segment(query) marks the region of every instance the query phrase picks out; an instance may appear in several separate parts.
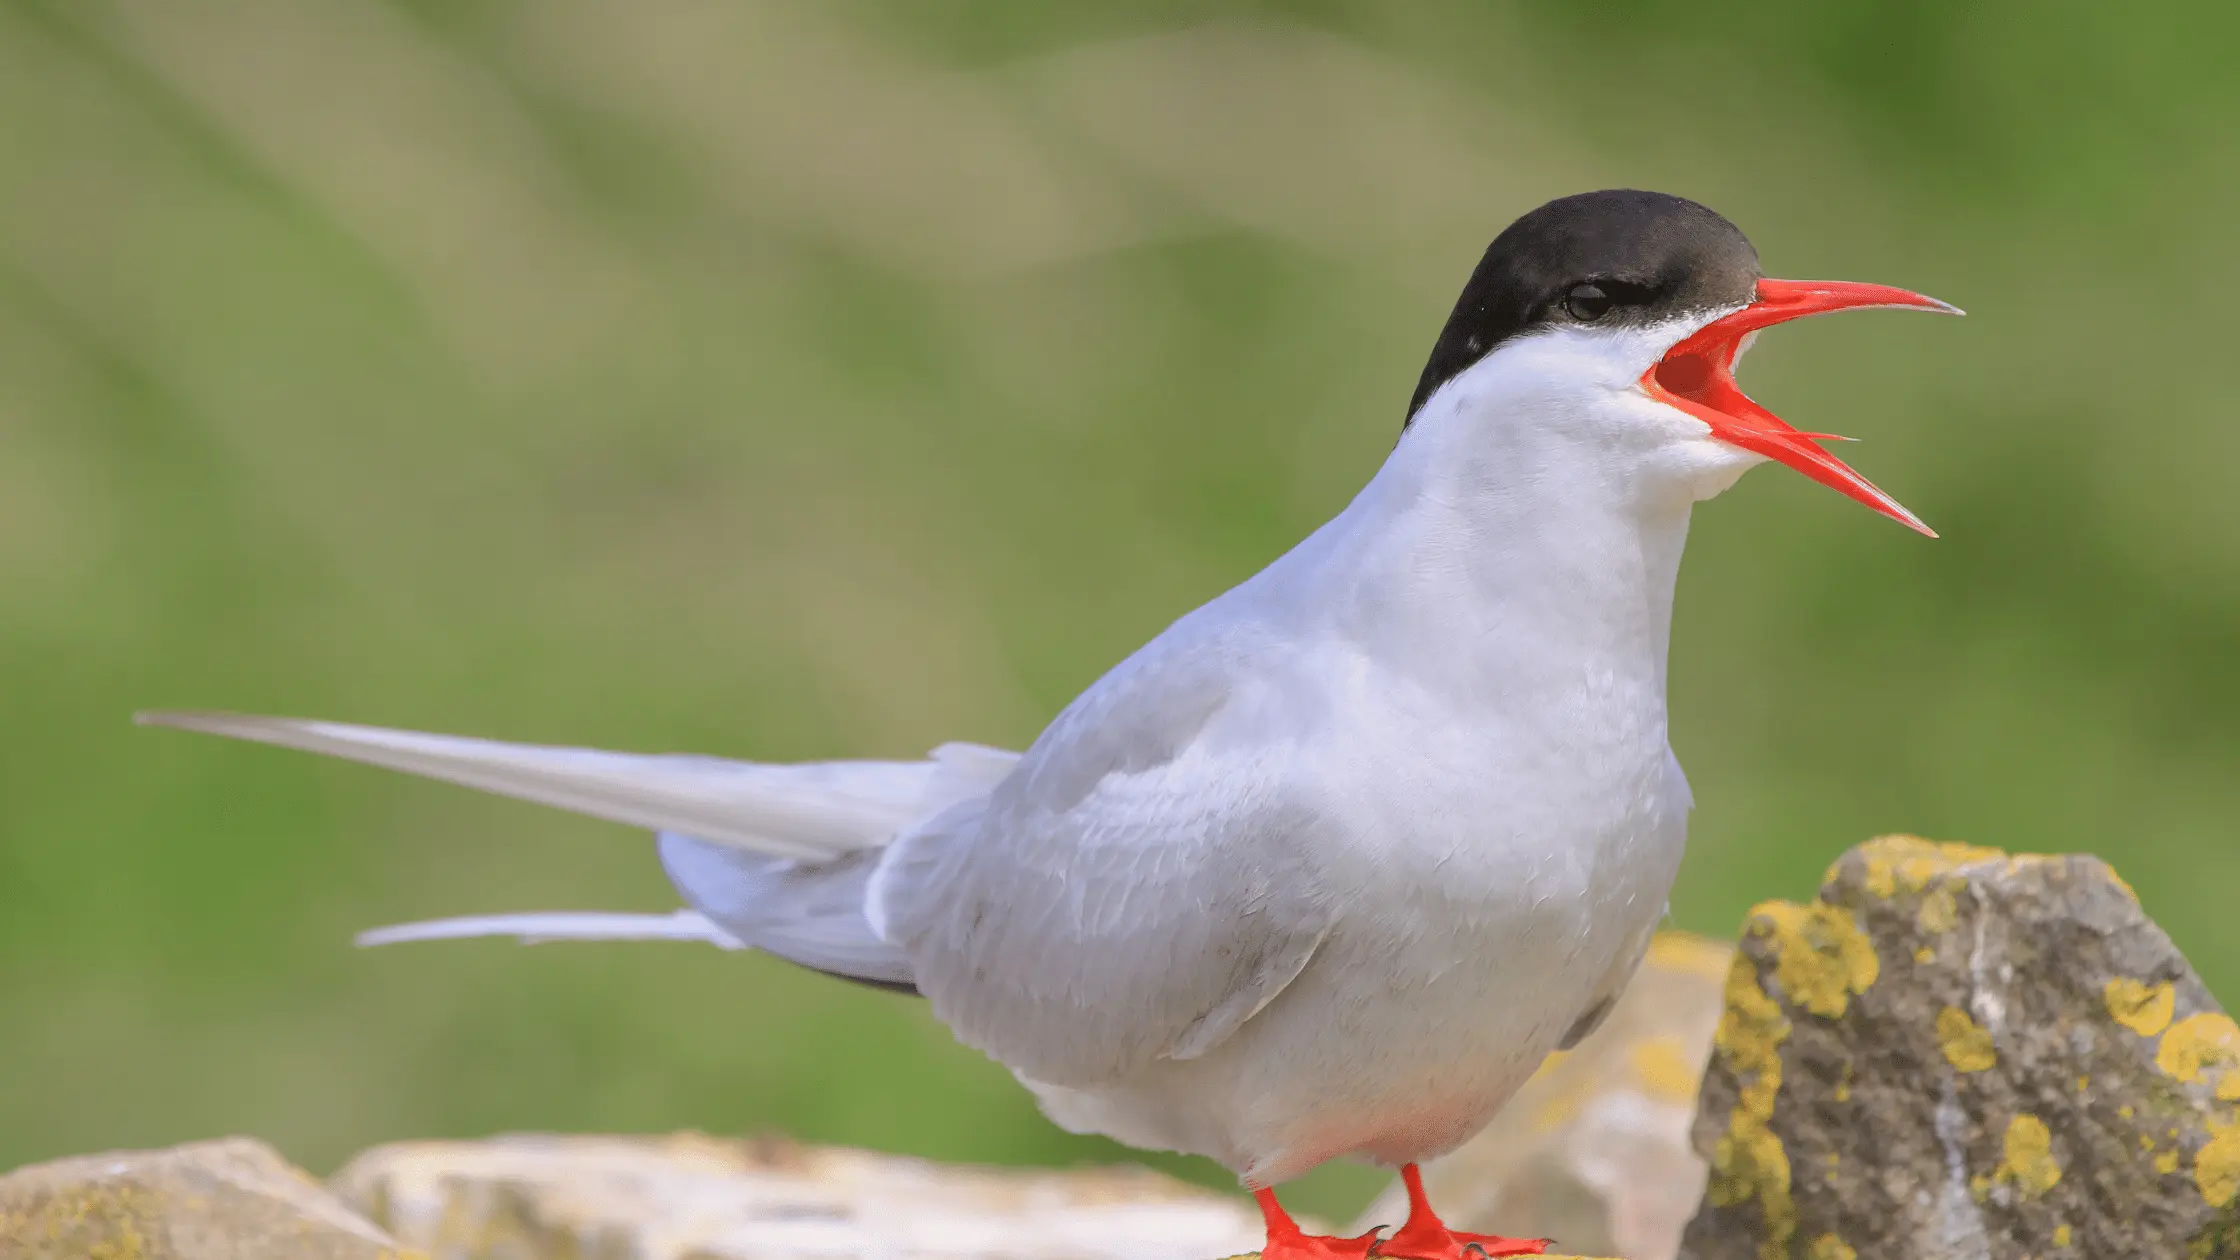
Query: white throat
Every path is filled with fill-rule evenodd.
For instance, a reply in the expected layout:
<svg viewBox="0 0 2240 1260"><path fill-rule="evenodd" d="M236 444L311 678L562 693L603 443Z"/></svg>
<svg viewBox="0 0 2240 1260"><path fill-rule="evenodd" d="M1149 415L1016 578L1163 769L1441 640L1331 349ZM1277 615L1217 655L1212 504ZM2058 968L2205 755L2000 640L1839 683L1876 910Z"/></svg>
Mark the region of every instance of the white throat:
<svg viewBox="0 0 2240 1260"><path fill-rule="evenodd" d="M1429 681L1494 704L1576 705L1582 686L1615 704L1652 706L1661 727L1673 594L1692 504L1722 491L1760 458L1713 439L1704 423L1641 392L1637 380L1671 344L1724 311L1687 324L1637 330L1555 329L1507 343L1429 397L1383 467L1343 513L1265 573L1264 580L1315 603L1345 634L1385 661L1419 662Z"/></svg>

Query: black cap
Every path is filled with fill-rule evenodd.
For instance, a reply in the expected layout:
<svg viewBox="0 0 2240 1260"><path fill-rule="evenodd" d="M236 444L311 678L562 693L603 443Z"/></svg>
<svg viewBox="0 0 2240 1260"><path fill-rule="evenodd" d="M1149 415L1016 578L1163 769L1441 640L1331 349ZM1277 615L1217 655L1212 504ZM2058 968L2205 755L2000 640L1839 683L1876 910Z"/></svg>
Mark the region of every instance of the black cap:
<svg viewBox="0 0 2240 1260"><path fill-rule="evenodd" d="M1737 227L1710 209L1684 198L1649 191L1603 190L1556 199L1520 217L1494 239L1471 276L1432 351L1408 409L1408 422L1435 390L1511 339L1555 324L1647 326L1706 310L1739 306L1751 301L1762 273L1755 250Z"/></svg>

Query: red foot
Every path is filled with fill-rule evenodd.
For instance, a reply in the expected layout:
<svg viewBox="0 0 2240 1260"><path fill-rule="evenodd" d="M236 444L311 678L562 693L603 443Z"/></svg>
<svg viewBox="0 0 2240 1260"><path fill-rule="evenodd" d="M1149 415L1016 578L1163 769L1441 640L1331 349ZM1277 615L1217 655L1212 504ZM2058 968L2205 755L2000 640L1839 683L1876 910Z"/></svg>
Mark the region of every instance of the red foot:
<svg viewBox="0 0 2240 1260"><path fill-rule="evenodd" d="M1299 1233L1284 1239L1269 1238L1261 1255L1261 1260L1371 1260L1375 1256L1376 1236L1374 1232L1353 1238L1342 1238Z"/></svg>
<svg viewBox="0 0 2240 1260"><path fill-rule="evenodd" d="M1410 1216L1404 1225L1390 1237L1377 1244L1373 1254L1381 1260L1475 1260L1480 1256L1489 1258L1540 1255L1552 1244L1547 1239L1524 1239L1451 1230L1440 1221L1427 1200L1416 1164L1403 1165L1402 1175L1410 1203Z"/></svg>
<svg viewBox="0 0 2240 1260"><path fill-rule="evenodd" d="M1253 1192L1266 1221L1267 1239L1260 1260L1370 1260L1377 1242L1375 1230L1352 1239L1305 1234L1277 1201L1271 1188Z"/></svg>
<svg viewBox="0 0 2240 1260"><path fill-rule="evenodd" d="M1481 1256L1489 1258L1542 1255L1552 1243L1546 1239L1522 1239L1503 1236L1450 1230L1434 1223L1430 1228L1400 1232L1376 1245L1373 1255L1380 1260L1476 1260Z"/></svg>

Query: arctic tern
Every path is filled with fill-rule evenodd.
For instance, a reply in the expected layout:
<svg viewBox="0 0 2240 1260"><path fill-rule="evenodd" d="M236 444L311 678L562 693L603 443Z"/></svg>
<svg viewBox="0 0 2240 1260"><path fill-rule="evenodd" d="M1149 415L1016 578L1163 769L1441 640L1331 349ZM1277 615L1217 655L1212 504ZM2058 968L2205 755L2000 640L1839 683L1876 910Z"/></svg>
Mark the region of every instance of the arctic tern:
<svg viewBox="0 0 2240 1260"><path fill-rule="evenodd" d="M411 924L365 933L365 944L499 933L529 939L689 939L763 951L825 973L922 996L959 1039L1008 1067L1062 1127L1220 1160L1254 1193L1267 1220L1266 1260L1538 1254L1546 1242L1449 1230L1424 1198L1416 1166L1476 1134L1549 1053L1589 1034L1634 972L1660 919L1681 858L1691 793L1667 742L1666 666L1672 599L1691 508L1771 458L1928 535L1926 525L1827 451L1743 395L1731 369L1755 332L1801 316L1871 306L1960 313L1940 301L1882 285L1766 279L1744 233L1708 208L1668 194L1608 189L1535 208L1493 239L1436 341L1393 450L1342 512L1257 574L1176 621L1065 707L1024 753L951 743L918 760L774 764L512 744L316 721L209 713L145 713L139 720L340 756L648 828L685 908L672 914L534 913ZM1281 1208L1271 1187L1337 1157L1400 1169L1411 1216L1390 1236L1310 1237Z"/></svg>

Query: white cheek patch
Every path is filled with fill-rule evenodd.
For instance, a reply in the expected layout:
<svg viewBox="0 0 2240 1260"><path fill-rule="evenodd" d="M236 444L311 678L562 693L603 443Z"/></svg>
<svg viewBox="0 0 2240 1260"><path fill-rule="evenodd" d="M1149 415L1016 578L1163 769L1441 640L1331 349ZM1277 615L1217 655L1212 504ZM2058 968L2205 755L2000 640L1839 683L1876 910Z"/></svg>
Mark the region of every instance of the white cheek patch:
<svg viewBox="0 0 2240 1260"><path fill-rule="evenodd" d="M1624 396L1620 414L1634 416L1634 424L1678 441L1708 438L1711 426L1686 411L1653 401L1640 387L1641 379L1675 344L1740 307L1693 312L1684 318L1646 327L1557 325L1511 338L1436 388L1411 418L1410 427L1429 421L1444 424L1456 413L1486 411L1549 416L1610 405L1612 394Z"/></svg>

